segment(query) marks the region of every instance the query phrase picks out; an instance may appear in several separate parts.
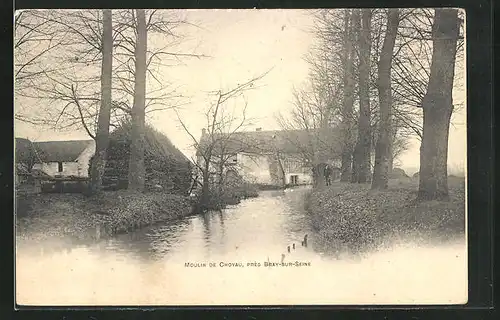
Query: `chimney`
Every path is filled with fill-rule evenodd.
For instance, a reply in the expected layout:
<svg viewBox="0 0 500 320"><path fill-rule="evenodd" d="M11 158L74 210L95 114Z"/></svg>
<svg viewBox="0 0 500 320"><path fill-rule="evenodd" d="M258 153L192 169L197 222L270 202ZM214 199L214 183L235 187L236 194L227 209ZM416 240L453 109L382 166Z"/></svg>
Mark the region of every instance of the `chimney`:
<svg viewBox="0 0 500 320"><path fill-rule="evenodd" d="M202 130L202 135L203 137L206 133L206 129L204 127Z"/></svg>
<svg viewBox="0 0 500 320"><path fill-rule="evenodd" d="M262 128L260 127L255 129L257 130L255 131L262 131Z"/></svg>

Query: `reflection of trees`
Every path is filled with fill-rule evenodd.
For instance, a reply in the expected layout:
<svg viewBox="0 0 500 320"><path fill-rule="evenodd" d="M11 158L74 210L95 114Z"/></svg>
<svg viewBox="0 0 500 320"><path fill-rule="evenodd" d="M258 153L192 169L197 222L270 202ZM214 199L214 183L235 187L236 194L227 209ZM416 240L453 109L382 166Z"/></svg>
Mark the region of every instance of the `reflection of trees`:
<svg viewBox="0 0 500 320"><path fill-rule="evenodd" d="M211 254L211 248L218 247L223 247L226 241L225 222L226 219L225 214L226 214L225 210L219 210L215 211L210 211L200 216L203 226L203 236L204 246L207 250L207 255Z"/></svg>
<svg viewBox="0 0 500 320"><path fill-rule="evenodd" d="M219 219L219 223L221 231L220 243L222 246L225 242L226 238L225 226L224 223L225 218L225 214L221 209L218 213Z"/></svg>
<svg viewBox="0 0 500 320"><path fill-rule="evenodd" d="M203 227L203 242L204 240L203 246L206 250L205 255L207 256L204 258L209 258L211 253L211 240L212 236L211 229L211 218L212 212L208 211L209 212L205 212L201 215Z"/></svg>
<svg viewBox="0 0 500 320"><path fill-rule="evenodd" d="M71 239L63 238L65 239L49 240L28 240L20 239L16 240L16 254L28 254L33 257L38 256L42 257L47 256L54 254L69 253L79 244L75 241Z"/></svg>
<svg viewBox="0 0 500 320"><path fill-rule="evenodd" d="M211 220L210 214L211 216L211 212L207 212L203 214L202 215L202 219L203 229L204 239L206 242L210 242L211 238L211 232L210 228Z"/></svg>
<svg viewBox="0 0 500 320"><path fill-rule="evenodd" d="M225 219L224 214L222 210L219 210L218 212L220 227L221 225L221 230L224 231L224 221Z"/></svg>
<svg viewBox="0 0 500 320"><path fill-rule="evenodd" d="M92 244L87 244L90 252L98 254L114 254L119 253L143 260L147 261L160 259L167 255L174 244L179 242L179 240L188 229L189 223L189 219L183 219L174 222L162 224L140 229L129 233L118 235L110 239L103 240Z"/></svg>

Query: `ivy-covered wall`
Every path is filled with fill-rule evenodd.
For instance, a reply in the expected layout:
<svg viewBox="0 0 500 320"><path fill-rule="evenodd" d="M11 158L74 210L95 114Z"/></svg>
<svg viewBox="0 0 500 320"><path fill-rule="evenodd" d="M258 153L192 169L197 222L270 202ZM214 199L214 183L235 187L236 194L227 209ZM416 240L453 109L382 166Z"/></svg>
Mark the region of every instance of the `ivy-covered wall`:
<svg viewBox="0 0 500 320"><path fill-rule="evenodd" d="M156 185L160 185L164 191L174 194L179 194L186 195L189 191L192 180L192 165L188 159L174 146L166 136L150 127L146 127L145 148L146 188L151 190ZM107 157L103 179L103 186L112 189L125 189L128 185L128 170L130 151L129 125L125 124L110 134L110 139L107 152Z"/></svg>

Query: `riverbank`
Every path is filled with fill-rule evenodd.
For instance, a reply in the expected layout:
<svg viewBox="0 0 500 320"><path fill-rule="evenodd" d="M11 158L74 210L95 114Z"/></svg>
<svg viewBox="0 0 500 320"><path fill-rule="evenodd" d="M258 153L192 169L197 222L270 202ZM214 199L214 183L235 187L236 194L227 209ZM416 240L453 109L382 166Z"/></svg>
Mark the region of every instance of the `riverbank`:
<svg viewBox="0 0 500 320"><path fill-rule="evenodd" d="M16 232L18 237L37 241L58 238L71 238L79 240L97 239L131 231L139 228L157 223L181 218L192 214L192 207L189 198L176 195L161 193L131 193L127 191L105 191L101 195L90 198L80 194L36 194L17 197Z"/></svg>
<svg viewBox="0 0 500 320"><path fill-rule="evenodd" d="M418 179L391 180L387 191L378 191L370 190L370 184L334 183L332 186L312 191L306 201L306 207L310 214L312 226L321 236L330 241L340 243L346 246L351 250L362 250L383 245L388 238L401 237L410 237L415 240L427 241L431 239L446 241L465 236L465 178L449 177L449 184L450 201L435 201L415 202L416 194L418 187Z"/></svg>

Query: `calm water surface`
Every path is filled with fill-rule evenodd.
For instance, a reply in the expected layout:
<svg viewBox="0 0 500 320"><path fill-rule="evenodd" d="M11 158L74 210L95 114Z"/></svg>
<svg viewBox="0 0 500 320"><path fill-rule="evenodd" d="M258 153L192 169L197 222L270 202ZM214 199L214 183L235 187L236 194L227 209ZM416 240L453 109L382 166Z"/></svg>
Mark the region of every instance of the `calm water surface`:
<svg viewBox="0 0 500 320"><path fill-rule="evenodd" d="M258 198L250 199L220 212L213 212L147 228L111 239L85 244L58 243L59 250L49 250L49 246L34 249L28 244L18 244L16 272L18 303L41 305L123 305L146 304L150 305L272 304L422 304L465 303L467 299L467 269L465 240L461 243L424 247L406 243L399 243L387 249L362 256L351 255L332 250L311 230L307 215L304 211L304 198L308 188L298 188L284 191L264 191ZM281 263L283 253L285 262L293 266L264 267L265 262ZM308 234L308 247L301 246L304 234ZM186 263L205 265L205 267L186 267Z"/></svg>

